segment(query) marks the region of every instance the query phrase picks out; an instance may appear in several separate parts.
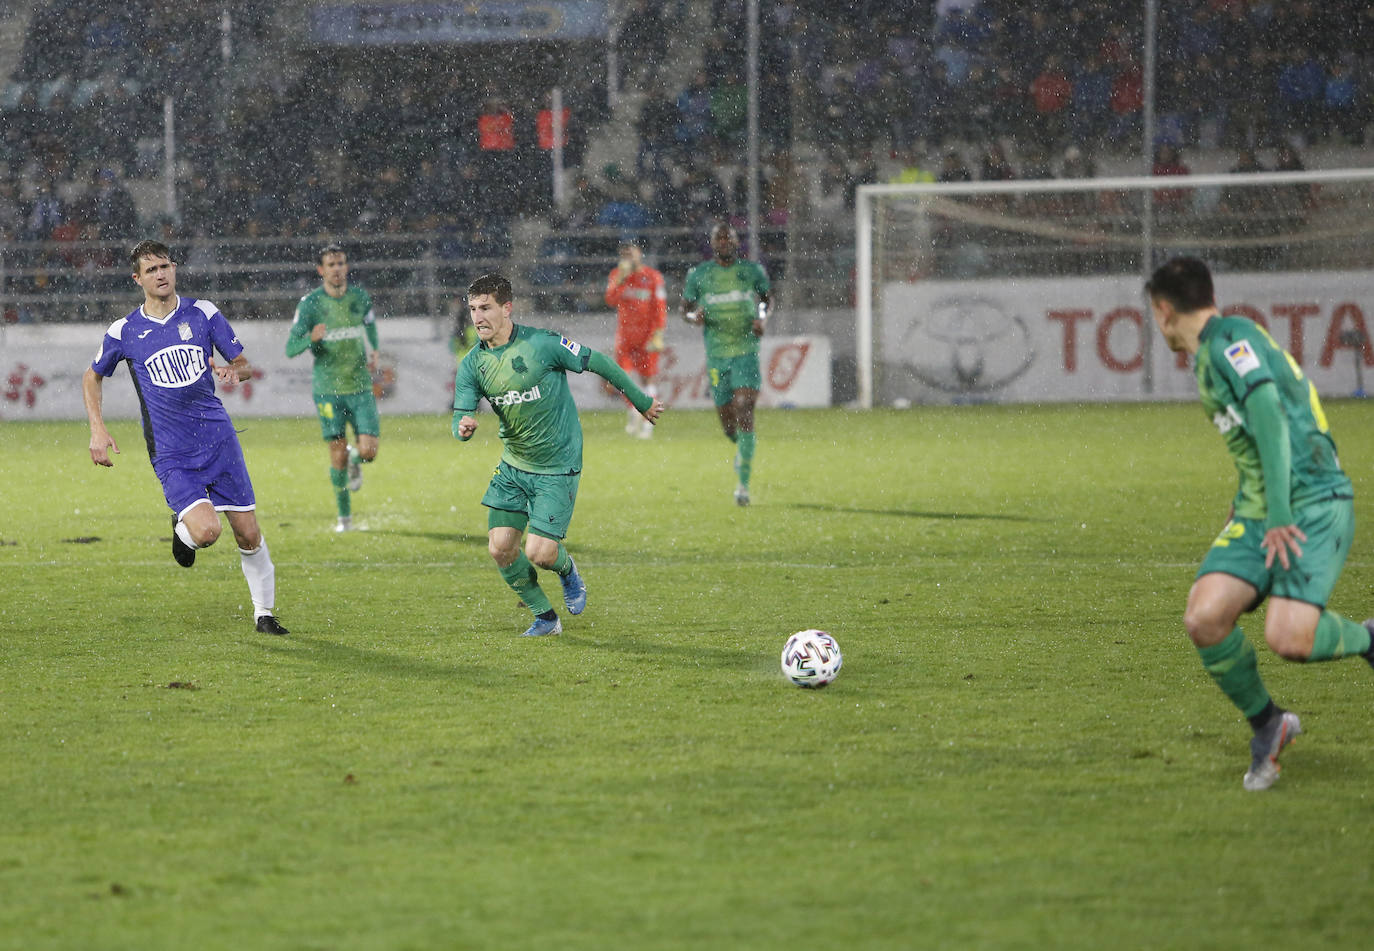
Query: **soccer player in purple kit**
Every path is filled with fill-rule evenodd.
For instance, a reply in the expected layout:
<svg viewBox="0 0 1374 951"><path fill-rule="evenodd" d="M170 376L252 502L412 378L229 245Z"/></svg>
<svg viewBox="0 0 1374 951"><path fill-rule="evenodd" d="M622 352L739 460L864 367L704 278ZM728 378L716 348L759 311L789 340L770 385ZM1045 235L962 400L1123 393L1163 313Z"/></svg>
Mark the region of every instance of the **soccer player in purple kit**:
<svg viewBox="0 0 1374 951"><path fill-rule="evenodd" d="M127 364L139 399L144 434L150 459L173 514L172 554L181 567L193 566L197 550L213 544L222 533L219 512L223 511L237 542L254 609L256 631L276 635L289 633L274 615L275 570L256 518L254 493L237 435L226 409L215 394L215 380L226 384L247 379L251 371L242 346L222 313L209 301L179 297L175 288L176 266L166 245L150 240L137 244L130 253L134 280L145 293L144 304L108 327L97 356L83 375L82 388L91 431L89 450L94 464L111 467L110 451L120 451L105 425L102 412L103 379L113 374L121 360ZM216 350L230 363L215 365Z"/></svg>

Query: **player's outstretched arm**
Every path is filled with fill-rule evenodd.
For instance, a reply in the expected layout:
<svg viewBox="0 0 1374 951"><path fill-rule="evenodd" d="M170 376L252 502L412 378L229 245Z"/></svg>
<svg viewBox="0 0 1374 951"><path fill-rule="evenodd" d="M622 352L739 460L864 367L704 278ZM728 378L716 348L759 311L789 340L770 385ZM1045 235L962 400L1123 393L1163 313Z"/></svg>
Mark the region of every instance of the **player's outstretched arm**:
<svg viewBox="0 0 1374 951"><path fill-rule="evenodd" d="M589 354L587 368L601 377L621 392L642 415L652 423L655 423L665 409L661 401L644 393L615 361L599 351L589 350Z"/></svg>
<svg viewBox="0 0 1374 951"><path fill-rule="evenodd" d="M451 427L454 437L462 441L467 441L472 437L478 426L478 421L471 415L469 410L456 409L453 414Z"/></svg>
<svg viewBox="0 0 1374 951"><path fill-rule="evenodd" d="M113 464L109 454L111 449L116 455L120 452L114 439L108 431L103 421L103 378L88 366L83 375L82 382L83 400L88 414L91 436L89 444L89 450L93 463L110 468Z"/></svg>

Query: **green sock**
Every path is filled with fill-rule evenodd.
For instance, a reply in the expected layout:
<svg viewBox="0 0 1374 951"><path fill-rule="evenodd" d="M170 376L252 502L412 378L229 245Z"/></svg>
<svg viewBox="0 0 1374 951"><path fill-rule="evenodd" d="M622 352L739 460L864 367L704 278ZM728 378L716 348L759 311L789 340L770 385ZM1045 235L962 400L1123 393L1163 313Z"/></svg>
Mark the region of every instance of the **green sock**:
<svg viewBox="0 0 1374 951"><path fill-rule="evenodd" d="M1363 655L1369 651L1371 643L1371 633L1360 623L1348 619L1330 610L1324 610L1319 619L1314 638L1314 645L1307 662L1334 660L1354 655Z"/></svg>
<svg viewBox="0 0 1374 951"><path fill-rule="evenodd" d="M1237 625L1225 639L1215 645L1198 649L1204 668L1224 693L1245 716L1250 717L1260 713L1272 700L1260 677L1257 666L1257 656L1253 646Z"/></svg>
<svg viewBox="0 0 1374 951"><path fill-rule="evenodd" d="M754 431L740 432L738 443L739 447L737 471L740 483L747 488L749 484L753 458L755 450L756 440Z"/></svg>
<svg viewBox="0 0 1374 951"><path fill-rule="evenodd" d="M350 494L347 488L347 469L335 469L331 467L329 471L331 485L333 486L339 518L349 517L351 513L351 505Z"/></svg>
<svg viewBox="0 0 1374 951"><path fill-rule="evenodd" d="M525 554L520 552L516 560L510 565L499 569L502 576L511 589L515 591L525 605L538 615L553 609L551 603L538 584L536 570Z"/></svg>
<svg viewBox="0 0 1374 951"><path fill-rule="evenodd" d="M550 569L560 576L565 576L572 570L573 564L571 557L563 543L559 542L558 546L556 558Z"/></svg>

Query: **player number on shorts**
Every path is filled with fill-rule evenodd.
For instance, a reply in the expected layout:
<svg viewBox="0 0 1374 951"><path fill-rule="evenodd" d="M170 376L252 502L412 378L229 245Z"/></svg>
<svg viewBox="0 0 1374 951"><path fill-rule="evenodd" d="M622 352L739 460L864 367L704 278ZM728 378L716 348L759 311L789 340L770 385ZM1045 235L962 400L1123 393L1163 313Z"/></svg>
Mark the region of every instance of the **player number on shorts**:
<svg viewBox="0 0 1374 951"><path fill-rule="evenodd" d="M1237 540L1243 537L1245 533L1245 524L1235 521L1229 521L1214 542L1212 547L1228 547L1233 540Z"/></svg>
<svg viewBox="0 0 1374 951"><path fill-rule="evenodd" d="M317 410L319 415L327 419L333 419L335 414L332 402L322 402L317 404Z"/></svg>

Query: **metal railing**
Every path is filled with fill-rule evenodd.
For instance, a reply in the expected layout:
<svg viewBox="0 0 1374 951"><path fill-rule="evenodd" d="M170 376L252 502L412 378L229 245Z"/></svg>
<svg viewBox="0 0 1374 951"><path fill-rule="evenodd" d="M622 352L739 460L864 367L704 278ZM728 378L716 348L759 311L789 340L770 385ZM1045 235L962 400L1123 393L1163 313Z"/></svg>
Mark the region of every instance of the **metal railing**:
<svg viewBox="0 0 1374 951"><path fill-rule="evenodd" d="M547 232L529 247L513 248L507 235L463 236L447 233L396 233L350 236L341 242L349 253L351 278L381 299L388 314L451 315L474 278L493 269L509 276L517 294L539 310L569 313L604 312L604 285L626 231L614 227ZM12 242L0 248L0 320L11 323L111 320L137 303L125 242L77 240ZM285 238L204 238L170 241L179 266L179 289L214 302L238 319L290 317L297 299L318 285L314 255L325 239L316 236ZM768 228L762 232L762 257L780 295L800 306L847 305L853 252L852 232L839 229ZM644 247L647 260L666 275L672 307L688 270L711 254L704 228L640 228L632 235Z"/></svg>

